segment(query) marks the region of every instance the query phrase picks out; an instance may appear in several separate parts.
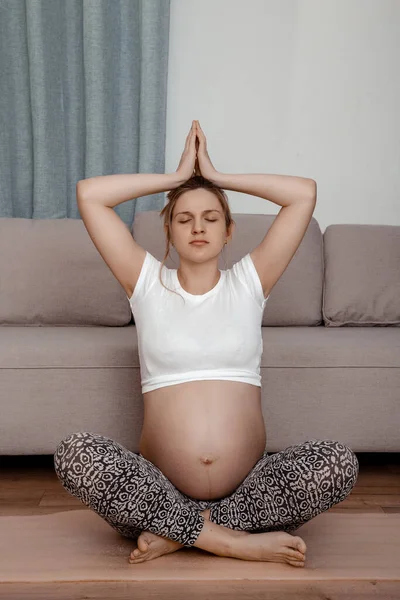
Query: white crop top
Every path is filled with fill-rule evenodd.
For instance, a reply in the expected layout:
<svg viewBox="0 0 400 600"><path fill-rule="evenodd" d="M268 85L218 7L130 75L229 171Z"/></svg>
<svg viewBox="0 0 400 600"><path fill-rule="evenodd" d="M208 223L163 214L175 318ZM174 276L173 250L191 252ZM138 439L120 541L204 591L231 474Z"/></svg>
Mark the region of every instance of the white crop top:
<svg viewBox="0 0 400 600"><path fill-rule="evenodd" d="M264 307L269 297L264 298L262 285L252 259L249 253L227 270L222 270L218 283L207 293L200 295L190 294L181 287L177 274L177 269L169 269L164 264L161 275L164 285L178 293L165 289L160 282L159 277L161 262L147 251L146 256L132 296L128 298L135 321L138 340L142 393L163 387L196 380L227 380L244 382L261 387L260 365L263 348L261 325Z"/></svg>

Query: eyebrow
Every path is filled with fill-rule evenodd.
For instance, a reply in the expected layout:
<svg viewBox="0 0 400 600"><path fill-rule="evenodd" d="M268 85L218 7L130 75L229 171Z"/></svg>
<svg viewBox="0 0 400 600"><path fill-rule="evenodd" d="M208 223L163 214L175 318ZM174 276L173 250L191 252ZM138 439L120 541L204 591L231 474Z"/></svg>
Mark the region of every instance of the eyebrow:
<svg viewBox="0 0 400 600"><path fill-rule="evenodd" d="M216 209L207 209L202 212L202 214L204 214L212 212L217 212L221 214L221 211L220 211ZM176 214L175 216L178 216L180 214L188 214L192 215L194 214L189 211L184 211Z"/></svg>

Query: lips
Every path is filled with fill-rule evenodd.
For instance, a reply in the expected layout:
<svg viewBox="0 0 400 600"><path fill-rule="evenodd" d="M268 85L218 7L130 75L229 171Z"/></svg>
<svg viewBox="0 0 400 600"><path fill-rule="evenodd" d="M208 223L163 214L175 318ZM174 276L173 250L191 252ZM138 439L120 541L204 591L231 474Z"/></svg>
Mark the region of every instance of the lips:
<svg viewBox="0 0 400 600"><path fill-rule="evenodd" d="M205 241L199 241L201 240L197 241L198 240L190 242L190 244L199 245L207 244L209 242Z"/></svg>

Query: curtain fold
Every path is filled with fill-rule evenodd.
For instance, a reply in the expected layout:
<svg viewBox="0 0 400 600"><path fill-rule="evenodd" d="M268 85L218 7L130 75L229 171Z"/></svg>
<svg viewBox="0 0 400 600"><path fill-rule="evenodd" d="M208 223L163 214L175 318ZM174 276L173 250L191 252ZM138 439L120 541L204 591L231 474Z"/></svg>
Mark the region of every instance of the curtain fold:
<svg viewBox="0 0 400 600"><path fill-rule="evenodd" d="M0 0L0 121L1 133L0 156L0 217L45 218L80 218L76 200L76 182L93 176L120 173L163 173L165 166L165 139L170 0ZM136 211L159 210L164 206L164 192L128 201L114 208L126 225L131 228Z"/></svg>

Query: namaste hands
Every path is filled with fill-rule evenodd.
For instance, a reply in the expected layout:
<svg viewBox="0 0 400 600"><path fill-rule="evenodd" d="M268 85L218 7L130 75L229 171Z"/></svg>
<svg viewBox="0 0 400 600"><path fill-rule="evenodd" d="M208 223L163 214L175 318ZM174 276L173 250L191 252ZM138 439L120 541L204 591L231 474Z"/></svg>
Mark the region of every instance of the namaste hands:
<svg viewBox="0 0 400 600"><path fill-rule="evenodd" d="M198 121L193 121L192 125L186 140L185 146L177 171L185 181L196 175L200 175L209 180L213 181L214 176L218 173L214 167L207 152L207 145L206 138L203 132Z"/></svg>

